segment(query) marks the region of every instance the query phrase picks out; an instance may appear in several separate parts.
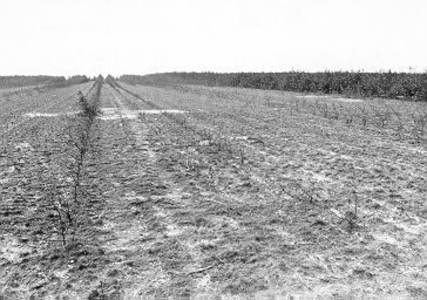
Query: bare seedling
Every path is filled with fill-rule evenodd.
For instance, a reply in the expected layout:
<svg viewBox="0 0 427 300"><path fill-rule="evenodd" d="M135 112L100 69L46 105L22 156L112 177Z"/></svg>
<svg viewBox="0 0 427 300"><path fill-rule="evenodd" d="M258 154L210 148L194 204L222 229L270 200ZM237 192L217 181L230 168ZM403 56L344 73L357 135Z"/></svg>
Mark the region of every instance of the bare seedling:
<svg viewBox="0 0 427 300"><path fill-rule="evenodd" d="M374 117L376 118L378 122L378 126L383 129L386 125L390 117L390 115L389 113L378 108L371 104L371 108L374 113Z"/></svg>
<svg viewBox="0 0 427 300"><path fill-rule="evenodd" d="M331 117L332 119L339 120L340 112L341 111L342 111L341 107L337 107L337 104L333 103L332 104L332 110Z"/></svg>
<svg viewBox="0 0 427 300"><path fill-rule="evenodd" d="M403 137L402 134L404 130L404 125L403 116L402 112L398 110L391 105L384 104L387 106L388 110L390 110L395 117L396 119L396 129L398 133L400 141Z"/></svg>
<svg viewBox="0 0 427 300"><path fill-rule="evenodd" d="M360 116L361 120L361 124L364 126L362 127L366 127L368 123L369 112L367 108L363 105L359 106L359 108L361 112Z"/></svg>
<svg viewBox="0 0 427 300"><path fill-rule="evenodd" d="M359 221L359 216L358 212L359 206L359 199L357 193L357 189L356 176L355 171L353 171L352 182L352 188L351 192L352 196L350 200L349 198L349 203L353 202L352 205L352 209L346 211L344 217L344 218L347 222L349 226L350 231L354 230L356 228Z"/></svg>
<svg viewBox="0 0 427 300"><path fill-rule="evenodd" d="M61 242L64 247L73 242L75 237L76 229L76 217L73 211L73 205L74 207L73 199L68 195L61 190L58 194L57 186L53 185L48 195L48 200L54 213L52 233L59 236Z"/></svg>
<svg viewBox="0 0 427 300"><path fill-rule="evenodd" d="M319 192L315 185L315 183L311 181L310 180L307 184L303 184L298 182L292 182L292 183L288 185L288 189L283 189L283 191L291 197L296 199L302 202L307 202L311 204L315 204L316 201L319 196Z"/></svg>

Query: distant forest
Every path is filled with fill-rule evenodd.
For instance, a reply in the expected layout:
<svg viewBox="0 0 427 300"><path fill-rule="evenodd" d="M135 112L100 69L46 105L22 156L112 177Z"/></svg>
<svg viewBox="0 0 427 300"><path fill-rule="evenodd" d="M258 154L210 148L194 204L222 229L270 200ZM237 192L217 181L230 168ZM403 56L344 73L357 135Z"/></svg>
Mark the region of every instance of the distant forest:
<svg viewBox="0 0 427 300"><path fill-rule="evenodd" d="M44 76L40 75L38 76L0 76L0 88L16 88L29 86L44 85L53 85L57 87L66 86L73 84L77 84L89 81L89 78L84 75L77 75L69 77L68 79L62 76Z"/></svg>
<svg viewBox="0 0 427 300"><path fill-rule="evenodd" d="M337 94L341 94L350 97L374 97L404 99L419 101L427 101L427 74L405 73L386 72L380 73L356 72L326 72L313 73L301 72L267 73L214 73L210 72L202 73L182 73L178 72L170 73L161 73L142 76L134 75L124 75L119 78L122 81L132 84L145 84L149 85L168 84L190 84L210 86L220 86L278 90L308 93Z"/></svg>
<svg viewBox="0 0 427 300"><path fill-rule="evenodd" d="M65 79L64 77L46 76L0 76L0 88L13 88L33 85L37 85L64 81Z"/></svg>

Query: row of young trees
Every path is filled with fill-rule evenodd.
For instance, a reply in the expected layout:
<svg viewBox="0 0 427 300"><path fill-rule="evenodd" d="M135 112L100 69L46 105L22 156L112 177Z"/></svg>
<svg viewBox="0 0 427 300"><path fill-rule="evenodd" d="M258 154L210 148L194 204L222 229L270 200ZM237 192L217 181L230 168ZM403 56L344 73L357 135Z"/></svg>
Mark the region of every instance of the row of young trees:
<svg viewBox="0 0 427 300"><path fill-rule="evenodd" d="M427 74L386 72L378 73L356 72L326 72L313 73L301 72L267 73L214 73L210 72L200 73L167 73L153 74L144 76L132 75L123 75L120 80L133 84L195 84L211 86L224 86L291 91L298 92L336 94L343 94L348 96L359 97L402 98L413 100L427 101Z"/></svg>
<svg viewBox="0 0 427 300"><path fill-rule="evenodd" d="M53 235L60 239L52 239L61 242L65 248L75 242L76 238L81 238L79 230L81 230L85 220L87 210L86 209L88 192L83 184L86 156L89 150L90 136L94 122L96 117L101 114L100 107L100 96L103 83L103 77L98 77L95 82L85 96L82 92L78 92L78 105L79 109L75 117L69 119L70 123L67 131L68 137L67 145L70 146L68 150L64 151L64 155L70 162L62 167L70 179L65 184L56 178L52 178L52 184L45 195L48 202L48 207L51 212L51 220L50 229L48 235Z"/></svg>

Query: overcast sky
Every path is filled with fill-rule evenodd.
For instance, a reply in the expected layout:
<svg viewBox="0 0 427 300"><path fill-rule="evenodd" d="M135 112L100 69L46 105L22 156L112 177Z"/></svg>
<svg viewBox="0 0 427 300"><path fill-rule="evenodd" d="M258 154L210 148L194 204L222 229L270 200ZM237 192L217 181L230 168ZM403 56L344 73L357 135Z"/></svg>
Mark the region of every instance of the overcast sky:
<svg viewBox="0 0 427 300"><path fill-rule="evenodd" d="M0 0L0 75L29 74L70 75L75 74L98 75L143 74L170 71L206 71L229 72L243 71L336 70L357 70L374 71L391 69L397 71L427 71L427 0L209 0Z"/></svg>

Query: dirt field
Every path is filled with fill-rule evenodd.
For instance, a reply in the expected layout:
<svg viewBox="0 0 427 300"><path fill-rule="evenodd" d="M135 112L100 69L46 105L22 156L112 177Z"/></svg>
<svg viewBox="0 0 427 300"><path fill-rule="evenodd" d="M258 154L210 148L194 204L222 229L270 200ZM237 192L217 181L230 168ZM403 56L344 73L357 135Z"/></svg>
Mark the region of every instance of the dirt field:
<svg viewBox="0 0 427 300"><path fill-rule="evenodd" d="M120 82L117 86L105 84L101 88L100 104L102 112L90 129L89 147L84 159L81 187L84 196L78 212L78 226L75 241L64 248L55 232L54 212L48 202L52 191L66 189L71 179L68 171L73 155L69 137L77 108L77 91L88 93L93 82L41 93L14 94L0 101L0 299L103 299L357 299L427 299L427 136L421 120L427 105L394 101L346 101L320 97L304 97L289 93L245 89L184 86L159 87L133 86Z"/></svg>

